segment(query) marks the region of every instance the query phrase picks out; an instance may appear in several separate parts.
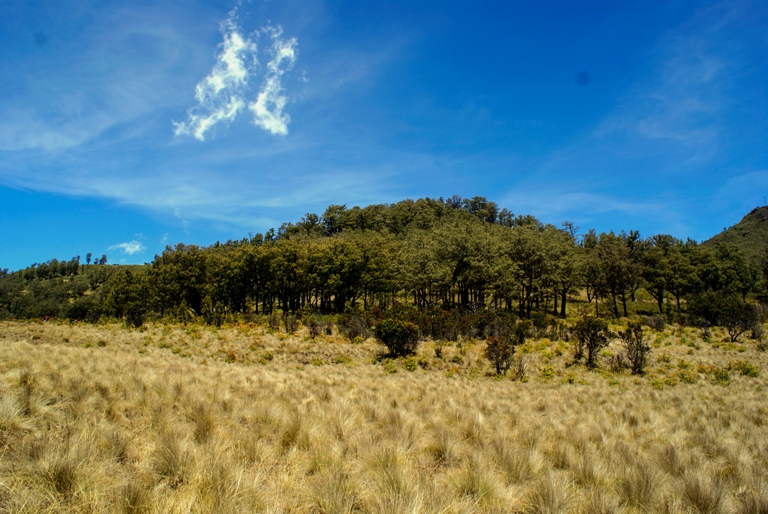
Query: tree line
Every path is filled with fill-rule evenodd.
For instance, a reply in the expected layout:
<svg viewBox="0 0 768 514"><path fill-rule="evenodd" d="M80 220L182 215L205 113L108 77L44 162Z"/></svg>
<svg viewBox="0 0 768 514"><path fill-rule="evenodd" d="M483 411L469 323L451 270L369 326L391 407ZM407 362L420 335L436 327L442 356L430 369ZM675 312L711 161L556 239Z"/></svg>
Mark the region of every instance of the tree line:
<svg viewBox="0 0 768 514"><path fill-rule="evenodd" d="M746 305L747 295L765 293L768 266L749 262L735 246L721 245L711 248L663 234L643 238L637 231L598 233L592 229L580 235L578 227L566 222L560 227L544 224L531 215L517 215L482 197L467 199L456 196L448 199L422 199L364 207L329 206L322 215L308 213L300 221L239 240L203 247L181 244L169 246L148 265L136 267L97 267L84 271L77 258L67 262L52 261L0 277L0 317L32 317L40 314L92 320L107 314L139 325L148 316L182 319L201 318L216 325L233 316L305 312L330 313L382 311L409 304L415 312L502 313L526 320L537 316L566 317L569 302L585 298L597 315L627 316L639 293L651 295L658 313L669 316L696 315L717 324L721 299Z"/></svg>

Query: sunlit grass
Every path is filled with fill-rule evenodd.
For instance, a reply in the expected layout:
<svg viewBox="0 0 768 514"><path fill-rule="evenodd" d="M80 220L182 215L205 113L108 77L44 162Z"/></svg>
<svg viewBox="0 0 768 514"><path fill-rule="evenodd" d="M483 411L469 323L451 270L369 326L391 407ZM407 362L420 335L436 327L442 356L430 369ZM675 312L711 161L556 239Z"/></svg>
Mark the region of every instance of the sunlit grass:
<svg viewBox="0 0 768 514"><path fill-rule="evenodd" d="M431 342L423 343L413 361L380 359L383 348L371 340L354 345L336 334L312 336L303 327L292 336L253 324L222 327L150 325L139 331L115 325L81 325L4 322L0 326L0 512L584 512L766 512L768 508L768 413L764 393L767 354L746 337L731 348L716 328L705 341L697 329L672 327L652 336L650 367L641 378L609 367L612 356L621 350L617 343L608 348L596 373L572 362L571 344L553 337L529 341L525 350L527 380L493 377L480 340L445 345L439 359Z"/></svg>

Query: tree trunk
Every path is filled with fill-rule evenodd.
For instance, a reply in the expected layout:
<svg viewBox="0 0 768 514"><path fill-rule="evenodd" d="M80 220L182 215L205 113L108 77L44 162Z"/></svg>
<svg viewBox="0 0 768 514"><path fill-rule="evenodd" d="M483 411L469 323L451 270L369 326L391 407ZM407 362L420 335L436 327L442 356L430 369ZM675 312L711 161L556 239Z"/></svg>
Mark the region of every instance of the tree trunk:
<svg viewBox="0 0 768 514"><path fill-rule="evenodd" d="M567 289L564 288L561 294L560 312L560 316L564 319L566 318L566 309L567 293Z"/></svg>

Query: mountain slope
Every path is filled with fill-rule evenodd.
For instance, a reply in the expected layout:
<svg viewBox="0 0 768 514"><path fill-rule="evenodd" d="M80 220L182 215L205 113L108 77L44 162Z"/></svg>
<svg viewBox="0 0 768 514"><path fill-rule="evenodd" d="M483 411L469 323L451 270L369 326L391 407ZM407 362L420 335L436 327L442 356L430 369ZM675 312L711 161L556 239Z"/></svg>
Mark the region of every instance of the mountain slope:
<svg viewBox="0 0 768 514"><path fill-rule="evenodd" d="M738 223L732 226L708 240L702 243L703 246L713 246L719 243L728 243L736 245L744 254L750 262L759 263L768 249L768 206L757 207L751 211Z"/></svg>

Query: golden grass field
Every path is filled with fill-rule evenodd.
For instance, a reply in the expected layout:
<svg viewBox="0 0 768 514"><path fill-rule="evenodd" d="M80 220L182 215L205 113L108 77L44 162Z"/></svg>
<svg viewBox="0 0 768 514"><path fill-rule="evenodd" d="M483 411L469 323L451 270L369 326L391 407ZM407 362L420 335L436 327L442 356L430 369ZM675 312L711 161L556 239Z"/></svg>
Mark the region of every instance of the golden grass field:
<svg viewBox="0 0 768 514"><path fill-rule="evenodd" d="M629 512L768 513L768 406L766 400L767 353L745 336L733 345L716 329L705 342L697 329L672 327L652 335L651 363L646 377L610 370L610 354L618 351L617 342L605 352L597 372L572 363L570 343L536 338L520 349L527 361L527 379L493 378L480 341L452 343L438 360L431 342L422 343L416 359L374 362L384 349L372 339L355 345L335 334L311 339L303 328L291 336L251 323L215 329L197 325L148 325L136 331L116 324L84 325L7 322L0 323L0 512L236 512L295 513Z"/></svg>

